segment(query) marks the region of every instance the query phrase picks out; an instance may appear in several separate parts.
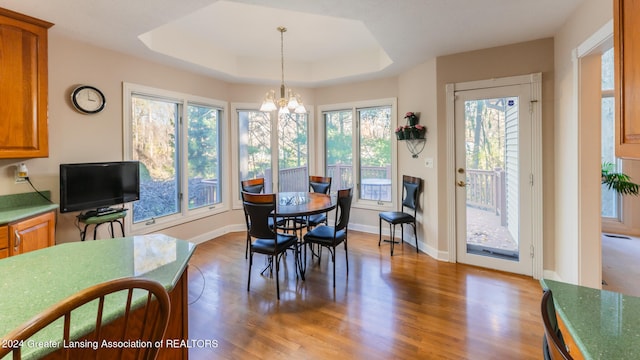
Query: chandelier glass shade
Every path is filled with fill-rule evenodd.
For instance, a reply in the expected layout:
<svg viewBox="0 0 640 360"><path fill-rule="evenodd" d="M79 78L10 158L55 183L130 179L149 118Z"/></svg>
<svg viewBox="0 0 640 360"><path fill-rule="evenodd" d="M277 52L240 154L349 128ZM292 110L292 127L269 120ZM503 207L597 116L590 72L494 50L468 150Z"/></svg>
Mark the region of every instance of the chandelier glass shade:
<svg viewBox="0 0 640 360"><path fill-rule="evenodd" d="M269 112L277 110L279 115L283 115L292 113L302 114L306 114L306 109L303 104L299 94L294 93L292 89L286 89L284 82L284 66L283 35L287 30L285 27L281 26L276 29L280 32L281 42L281 82L279 98L276 98L276 90L271 90L265 94L265 98L260 108L260 111Z"/></svg>

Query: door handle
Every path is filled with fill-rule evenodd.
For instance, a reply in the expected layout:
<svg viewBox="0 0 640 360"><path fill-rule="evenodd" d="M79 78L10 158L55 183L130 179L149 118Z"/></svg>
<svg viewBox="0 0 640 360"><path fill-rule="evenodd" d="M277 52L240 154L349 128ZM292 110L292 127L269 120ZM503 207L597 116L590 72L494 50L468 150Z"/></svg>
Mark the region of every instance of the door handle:
<svg viewBox="0 0 640 360"><path fill-rule="evenodd" d="M14 231L15 239L14 250L17 254L19 251L21 243L21 239L20 234L18 230L16 230Z"/></svg>
<svg viewBox="0 0 640 360"><path fill-rule="evenodd" d="M460 180L460 181L457 182L457 186L462 187L466 187L466 185L467 185L465 181Z"/></svg>

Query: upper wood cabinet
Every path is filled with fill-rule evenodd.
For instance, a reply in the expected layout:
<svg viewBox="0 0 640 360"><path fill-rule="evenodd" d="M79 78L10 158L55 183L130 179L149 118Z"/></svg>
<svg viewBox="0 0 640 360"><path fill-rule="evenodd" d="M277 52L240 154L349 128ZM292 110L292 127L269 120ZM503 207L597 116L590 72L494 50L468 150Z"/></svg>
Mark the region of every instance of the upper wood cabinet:
<svg viewBox="0 0 640 360"><path fill-rule="evenodd" d="M640 1L632 0L614 0L614 47L615 69L615 92L616 106L615 110L616 122L616 147L615 151L617 157L632 159L640 159L640 32Z"/></svg>
<svg viewBox="0 0 640 360"><path fill-rule="evenodd" d="M48 157L48 119L47 113L48 91L48 55L47 31L53 24L24 15L0 8L0 158L23 158Z"/></svg>

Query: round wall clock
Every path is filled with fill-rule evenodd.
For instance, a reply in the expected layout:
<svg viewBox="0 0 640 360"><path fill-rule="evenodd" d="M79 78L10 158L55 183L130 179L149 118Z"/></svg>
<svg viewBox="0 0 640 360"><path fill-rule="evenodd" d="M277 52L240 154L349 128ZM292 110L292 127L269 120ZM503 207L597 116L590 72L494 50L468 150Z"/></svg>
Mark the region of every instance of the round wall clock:
<svg viewBox="0 0 640 360"><path fill-rule="evenodd" d="M72 103L76 110L85 114L93 114L98 113L103 110L106 104L106 99L103 93L98 89L92 86L84 85L76 87L72 92L71 97Z"/></svg>

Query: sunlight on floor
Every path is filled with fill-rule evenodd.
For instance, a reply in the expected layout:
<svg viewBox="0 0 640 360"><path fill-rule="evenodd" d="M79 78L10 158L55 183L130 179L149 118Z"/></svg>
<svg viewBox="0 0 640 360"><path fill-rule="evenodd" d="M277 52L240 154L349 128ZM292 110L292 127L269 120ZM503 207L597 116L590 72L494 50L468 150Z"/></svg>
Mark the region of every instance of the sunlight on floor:
<svg viewBox="0 0 640 360"><path fill-rule="evenodd" d="M640 296L640 238L622 235L606 234L602 234L602 272L603 284L602 289L619 292L629 295Z"/></svg>

